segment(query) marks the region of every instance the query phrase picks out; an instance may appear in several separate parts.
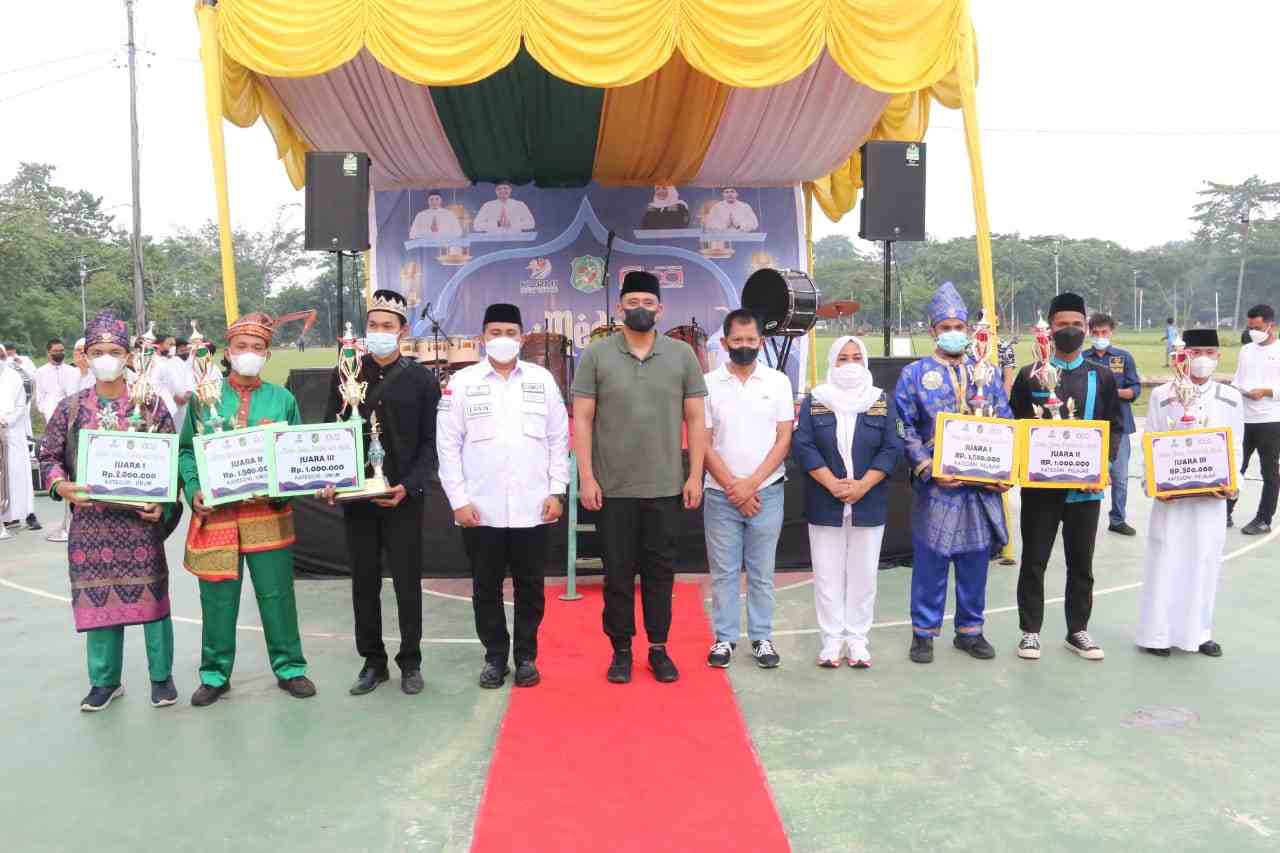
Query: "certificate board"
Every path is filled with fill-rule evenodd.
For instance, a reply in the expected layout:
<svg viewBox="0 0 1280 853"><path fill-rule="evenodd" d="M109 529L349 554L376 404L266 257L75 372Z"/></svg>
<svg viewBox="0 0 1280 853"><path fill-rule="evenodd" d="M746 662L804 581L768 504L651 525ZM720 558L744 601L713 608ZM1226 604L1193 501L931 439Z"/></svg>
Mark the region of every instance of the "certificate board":
<svg viewBox="0 0 1280 853"><path fill-rule="evenodd" d="M1019 485L1026 488L1102 489L1109 483L1109 422L1097 420L1020 420L1020 467Z"/></svg>
<svg viewBox="0 0 1280 853"><path fill-rule="evenodd" d="M362 421L352 420L333 423L294 426L275 424L268 427L269 494L273 497L311 495L331 485L340 493L362 489L364 482L364 465Z"/></svg>
<svg viewBox="0 0 1280 853"><path fill-rule="evenodd" d="M988 418L944 412L939 414L934 433L932 477L944 476L967 482L1002 484L1016 483L1019 434L1018 424L1016 420Z"/></svg>
<svg viewBox="0 0 1280 853"><path fill-rule="evenodd" d="M178 435L174 433L125 432L111 430L81 430L79 440L76 483L86 488L90 500L138 504L174 502L177 498L177 477Z"/></svg>
<svg viewBox="0 0 1280 853"><path fill-rule="evenodd" d="M205 505L212 507L269 494L268 426L250 428L201 434L193 437L193 447Z"/></svg>
<svg viewBox="0 0 1280 853"><path fill-rule="evenodd" d="M1237 488L1235 459L1232 430L1228 427L1147 433L1143 435L1144 465L1147 493L1154 497L1172 497L1210 493L1220 489L1233 491Z"/></svg>

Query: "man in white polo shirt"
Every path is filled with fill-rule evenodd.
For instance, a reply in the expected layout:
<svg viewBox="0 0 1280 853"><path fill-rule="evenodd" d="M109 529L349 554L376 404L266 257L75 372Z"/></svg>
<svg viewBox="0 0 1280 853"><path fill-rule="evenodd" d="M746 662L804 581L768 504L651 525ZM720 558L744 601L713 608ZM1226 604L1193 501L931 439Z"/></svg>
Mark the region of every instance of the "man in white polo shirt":
<svg viewBox="0 0 1280 853"><path fill-rule="evenodd" d="M707 375L706 421L708 432L704 502L704 528L712 588L712 614L715 639L708 656L708 666L728 667L740 632L739 571L746 566L748 633L756 663L763 668L776 668L781 661L770 639L775 602L774 575L776 548L783 520L785 459L789 451L794 413L791 384L783 373L756 362L763 340L759 318L746 309L729 312L724 321L723 340L730 360Z"/></svg>
<svg viewBox="0 0 1280 853"><path fill-rule="evenodd" d="M1277 342L1275 312L1272 306L1260 303L1247 311L1249 342L1241 349L1233 384L1242 394L1244 401L1244 447L1257 450L1264 483L1258 509L1253 520L1242 528L1242 534L1253 535L1269 533L1280 495L1280 346ZM1228 508L1228 525L1235 502L1230 501Z"/></svg>

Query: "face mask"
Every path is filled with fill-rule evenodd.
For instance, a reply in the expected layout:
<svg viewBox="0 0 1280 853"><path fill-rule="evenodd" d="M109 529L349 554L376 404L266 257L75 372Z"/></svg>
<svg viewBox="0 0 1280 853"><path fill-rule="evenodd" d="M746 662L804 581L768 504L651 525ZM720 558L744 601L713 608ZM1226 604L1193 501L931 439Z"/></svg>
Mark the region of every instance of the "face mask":
<svg viewBox="0 0 1280 853"><path fill-rule="evenodd" d="M62 364L65 359L65 353L58 353L50 356L50 360L53 364L58 365Z"/></svg>
<svg viewBox="0 0 1280 853"><path fill-rule="evenodd" d="M239 375L246 377L257 377L267 360L265 356L254 352L242 352L230 356L229 360L232 370Z"/></svg>
<svg viewBox="0 0 1280 853"><path fill-rule="evenodd" d="M183 353L178 356L181 360L186 361L189 359L189 353Z"/></svg>
<svg viewBox="0 0 1280 853"><path fill-rule="evenodd" d="M953 355L958 355L963 353L968 343L968 336L966 332L955 330L944 332L938 336L937 341L938 346L946 353Z"/></svg>
<svg viewBox="0 0 1280 853"><path fill-rule="evenodd" d="M1266 330L1250 329L1249 328L1248 333L1250 339L1253 343L1261 345L1268 339L1269 334Z"/></svg>
<svg viewBox="0 0 1280 853"><path fill-rule="evenodd" d="M520 350L520 345L517 339L509 336L502 336L485 341L485 351L487 356L500 364L510 363L516 359Z"/></svg>
<svg viewBox="0 0 1280 853"><path fill-rule="evenodd" d="M865 386L869 380L870 375L865 365L859 362L848 362L831 368L828 378L832 385L843 390L857 390Z"/></svg>
<svg viewBox="0 0 1280 853"><path fill-rule="evenodd" d="M382 332L371 332L366 335L366 346L369 352L375 356L385 358L398 350L399 342L398 336L390 333Z"/></svg>
<svg viewBox="0 0 1280 853"><path fill-rule="evenodd" d="M1098 350L1105 350L1109 348L1110 344L1110 338L1100 337L1094 337L1092 343L1094 348Z"/></svg>
<svg viewBox="0 0 1280 853"><path fill-rule="evenodd" d="M111 382L119 379L123 372L124 366L123 360L111 355L102 355L92 360L90 364L96 380L104 382Z"/></svg>
<svg viewBox="0 0 1280 853"><path fill-rule="evenodd" d="M1196 378L1207 378L1211 376L1216 369L1218 364L1218 360L1210 356L1197 356L1191 360L1190 367L1191 375Z"/></svg>
<svg viewBox="0 0 1280 853"><path fill-rule="evenodd" d="M641 307L624 309L624 323L630 329L637 332L646 332L652 329L656 322L657 311Z"/></svg>
<svg viewBox="0 0 1280 853"><path fill-rule="evenodd" d="M1054 344L1058 351L1064 353L1073 353L1079 350L1083 343L1085 336L1084 330L1077 327L1065 327L1053 332Z"/></svg>
<svg viewBox="0 0 1280 853"><path fill-rule="evenodd" d="M757 359L759 352L758 348L745 346L741 347L728 347L729 356L732 362L738 365L743 366L751 365Z"/></svg>

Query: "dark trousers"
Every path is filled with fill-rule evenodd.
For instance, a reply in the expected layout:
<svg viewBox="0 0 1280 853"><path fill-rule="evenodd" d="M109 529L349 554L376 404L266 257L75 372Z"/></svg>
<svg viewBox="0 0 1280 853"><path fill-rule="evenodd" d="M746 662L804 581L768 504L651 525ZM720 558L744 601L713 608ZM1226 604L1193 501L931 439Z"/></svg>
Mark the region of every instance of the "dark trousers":
<svg viewBox="0 0 1280 853"><path fill-rule="evenodd" d="M1086 630L1091 612L1094 581L1092 567L1096 535L1102 500L1067 502L1068 490L1022 489L1021 526L1022 554L1017 593L1021 631L1039 633L1042 627L1044 610L1044 576L1060 525L1067 568L1065 596L1065 611L1068 633Z"/></svg>
<svg viewBox="0 0 1280 853"><path fill-rule="evenodd" d="M384 566L388 568L393 582L398 612L401 643L396 662L402 671L419 669L421 664L422 608L421 590L423 501L419 498L403 501L395 508L382 508L368 502L355 502L344 507L345 523L352 574L352 593L357 651L371 667L386 669L388 658L382 635L381 589Z"/></svg>
<svg viewBox="0 0 1280 853"><path fill-rule="evenodd" d="M663 644L667 642L672 616L672 597L675 569L675 536L682 497L674 496L659 498L624 498L606 497L596 525L601 535L605 579L604 590L603 630L616 649L628 649L636 632L634 596L635 576L640 575L645 630L650 644Z"/></svg>
<svg viewBox="0 0 1280 853"><path fill-rule="evenodd" d="M1245 431L1242 443L1244 448L1244 460L1241 473L1247 468L1248 460L1251 451L1257 451L1264 484L1257 512L1254 517L1270 524L1274 517L1280 497L1280 422L1245 424ZM1228 501L1228 514L1232 514L1237 500Z"/></svg>
<svg viewBox="0 0 1280 853"><path fill-rule="evenodd" d="M537 633L544 614L544 575L551 525L540 525L532 528L499 528L482 526L462 529L463 542L471 565L473 580L472 600L477 634L485 648L485 661L501 665L505 664L512 649L512 639L508 632L502 593L504 578L509 567L514 589L514 659L516 664L537 658Z"/></svg>

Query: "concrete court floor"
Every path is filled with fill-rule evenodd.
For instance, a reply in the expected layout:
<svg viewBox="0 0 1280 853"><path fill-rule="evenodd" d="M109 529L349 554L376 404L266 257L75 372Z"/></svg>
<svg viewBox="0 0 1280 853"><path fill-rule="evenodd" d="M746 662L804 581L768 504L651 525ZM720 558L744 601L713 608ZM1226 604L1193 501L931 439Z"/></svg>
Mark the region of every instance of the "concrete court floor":
<svg viewBox="0 0 1280 853"><path fill-rule="evenodd" d="M1275 579L1280 542L1243 537L1230 531L1215 624L1227 655L1218 661L1183 653L1162 661L1134 649L1143 541L1100 532L1093 633L1109 654L1102 664L1081 661L1061 648L1062 604L1047 606L1044 659L1036 664L1016 659L1015 567L991 566L988 635L1000 653L994 662L973 661L950 648L945 633L929 668L906 661L908 569L881 572L872 671L818 670L811 589L804 574L780 575L776 637L785 665L766 673L741 655L728 672L795 851L964 850L986 849L1243 851L1280 849L1280 785L1273 772L1280 755L1280 687L1270 653L1280 644L1280 591ZM508 690L482 691L473 685L480 661L468 601L448 597L466 585L433 584L425 600L425 693L407 698L391 682L365 698L345 693L358 667L351 640L348 585L338 580L297 583L305 649L320 696L299 702L278 691L266 663L253 597L246 583L234 690L211 709L189 707L200 650L196 582L179 568L181 534L170 540L176 644L175 676L183 701L170 709L150 709L140 629L127 630L125 697L101 715L76 710L86 687L82 640L73 631L66 596L65 549L26 532L0 547L0 697L0 833L3 850L133 850L145 845L200 850L466 850ZM1151 504L1131 483L1131 522L1142 531ZM564 792L565 808L590 808L589 779L580 790ZM1247 480L1240 510L1246 520L1258 497L1259 483ZM384 596L386 635L397 631L389 584ZM1049 591L1061 595L1061 549L1049 574ZM554 660L542 660L543 690L554 689ZM47 524L58 512L43 498L37 508ZM572 736L590 738L590 721L582 721ZM584 851L605 848L584 838Z"/></svg>

